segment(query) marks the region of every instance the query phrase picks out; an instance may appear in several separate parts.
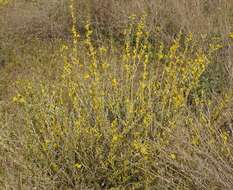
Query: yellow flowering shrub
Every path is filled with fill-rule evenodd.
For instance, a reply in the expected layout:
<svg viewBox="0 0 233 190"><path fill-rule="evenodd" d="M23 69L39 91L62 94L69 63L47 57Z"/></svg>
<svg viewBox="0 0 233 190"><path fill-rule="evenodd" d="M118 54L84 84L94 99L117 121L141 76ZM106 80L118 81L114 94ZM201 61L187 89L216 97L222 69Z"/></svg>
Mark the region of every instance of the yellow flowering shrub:
<svg viewBox="0 0 233 190"><path fill-rule="evenodd" d="M205 75L206 70L213 64L212 57L223 45L210 43L208 47L203 48L191 34L187 35L181 33L169 43L162 42L157 35L155 45L151 40L151 34L145 24L146 14L140 19L135 16L130 17L131 23L124 31L122 43L95 42L91 23L86 23L84 33L79 33L76 25L78 21L73 0L70 0L70 6L72 24L71 33L72 41L60 44L59 49L54 55L62 62L62 66L54 79L32 77L27 80L19 79L16 83L16 90L9 103L20 113L14 116L21 121L20 128L23 132L19 146L22 151L22 156L32 168L39 168L48 181L54 181L52 189L181 189L212 189L212 184L209 180L215 179L209 166L215 171L224 168L224 164L231 168L233 148L230 140L231 136L214 128L222 116L222 112L228 108L232 99L232 89L222 92L220 101L216 102L214 96L206 100L207 92L200 81ZM220 179L213 186L227 189ZM26 169L32 175L33 169ZM220 164L216 166L217 160L221 160Z"/></svg>

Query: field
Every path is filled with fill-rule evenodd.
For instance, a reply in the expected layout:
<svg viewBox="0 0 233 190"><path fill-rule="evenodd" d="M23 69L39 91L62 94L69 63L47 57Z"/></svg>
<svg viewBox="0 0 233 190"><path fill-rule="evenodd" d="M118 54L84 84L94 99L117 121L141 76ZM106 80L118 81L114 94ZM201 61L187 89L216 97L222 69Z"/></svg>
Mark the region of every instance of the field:
<svg viewBox="0 0 233 190"><path fill-rule="evenodd" d="M0 190L69 190L73 189L82 190L209 190L233 190L233 13L233 2L225 0L127 0L0 0Z"/></svg>

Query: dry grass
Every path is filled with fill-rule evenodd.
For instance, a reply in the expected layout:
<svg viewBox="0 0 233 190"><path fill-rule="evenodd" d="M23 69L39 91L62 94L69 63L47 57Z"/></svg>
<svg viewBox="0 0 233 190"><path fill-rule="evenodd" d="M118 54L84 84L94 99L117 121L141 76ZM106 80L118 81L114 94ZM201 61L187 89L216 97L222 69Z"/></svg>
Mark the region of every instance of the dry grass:
<svg viewBox="0 0 233 190"><path fill-rule="evenodd" d="M39 1L13 1L0 7L0 87L0 189L146 189L231 190L233 186L233 137L232 130L233 106L232 55L231 50L233 41L231 13L233 3L226 1L205 1L143 0L125 1L121 0Z"/></svg>

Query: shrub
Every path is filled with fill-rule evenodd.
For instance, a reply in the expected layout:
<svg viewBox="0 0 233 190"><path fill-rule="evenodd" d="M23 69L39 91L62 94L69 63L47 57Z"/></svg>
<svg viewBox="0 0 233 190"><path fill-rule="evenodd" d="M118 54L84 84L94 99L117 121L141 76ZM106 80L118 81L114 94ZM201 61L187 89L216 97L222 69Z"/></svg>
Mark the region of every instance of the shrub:
<svg viewBox="0 0 233 190"><path fill-rule="evenodd" d="M54 81L22 80L17 82L18 91L12 100L20 111L22 121L23 141L21 145L23 159L27 160L31 167L43 172L43 175L51 180L56 188L67 188L126 189L149 189L153 188L164 189L210 189L216 187L227 189L231 187L232 176L229 172L231 171L232 147L228 133L219 133L213 127L222 109L211 96L207 99L207 93L200 83L200 79L211 63L211 58L221 46L215 43L209 44L208 48L204 49L197 44L191 34L187 36L180 35L168 46L162 42L157 42L158 49L154 49L149 40L149 36L144 24L147 17L143 17L136 25L133 17L129 27L125 31L124 44L93 44L91 24L87 23L85 36L83 41L73 26L73 45L65 44L60 48L64 63L63 73ZM191 105L187 104L191 92L193 96L193 101ZM228 90L226 96L232 100L232 91ZM73 14L73 23L77 22ZM223 97L223 101L230 101Z"/></svg>
<svg viewBox="0 0 233 190"><path fill-rule="evenodd" d="M76 15L75 0L71 0L69 8L72 40L54 40L49 43L40 39L30 40L29 44L24 44L24 40L15 42L15 46L19 47L20 42L24 45L22 49L11 52L11 64L7 65L4 71L22 69L21 73L16 71L13 78L0 88L9 91L0 104L0 124L1 128L0 145L0 183L3 188L8 189L146 189L231 189L233 180L232 171L232 134L220 126L225 126L225 120L231 117L233 93L232 86L221 87L224 76L219 83L213 69L218 62L218 56L225 48L229 48L223 39L210 36L197 37L190 32L172 31L174 38L167 40L162 37L163 32L152 33L147 22L151 15L131 15L127 20L127 24L120 31L121 40L111 39L98 41L95 30L97 26L92 17L86 16L90 20L83 24L81 33L76 29L80 17ZM103 0L98 3L105 3L111 7L118 3L122 7L123 1L110 1L110 4ZM105 19L105 15L96 19Z"/></svg>

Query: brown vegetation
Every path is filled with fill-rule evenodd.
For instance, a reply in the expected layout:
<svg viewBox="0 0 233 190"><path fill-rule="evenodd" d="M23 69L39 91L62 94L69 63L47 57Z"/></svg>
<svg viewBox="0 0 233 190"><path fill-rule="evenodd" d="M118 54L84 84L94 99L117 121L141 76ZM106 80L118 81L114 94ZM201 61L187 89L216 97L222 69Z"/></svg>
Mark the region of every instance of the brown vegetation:
<svg viewBox="0 0 233 190"><path fill-rule="evenodd" d="M233 137L232 133L233 105L233 58L232 51L233 35L232 31L233 23L233 2L226 0L91 0L8 0L0 1L0 159L0 189L113 189L146 189L229 190L233 189Z"/></svg>

